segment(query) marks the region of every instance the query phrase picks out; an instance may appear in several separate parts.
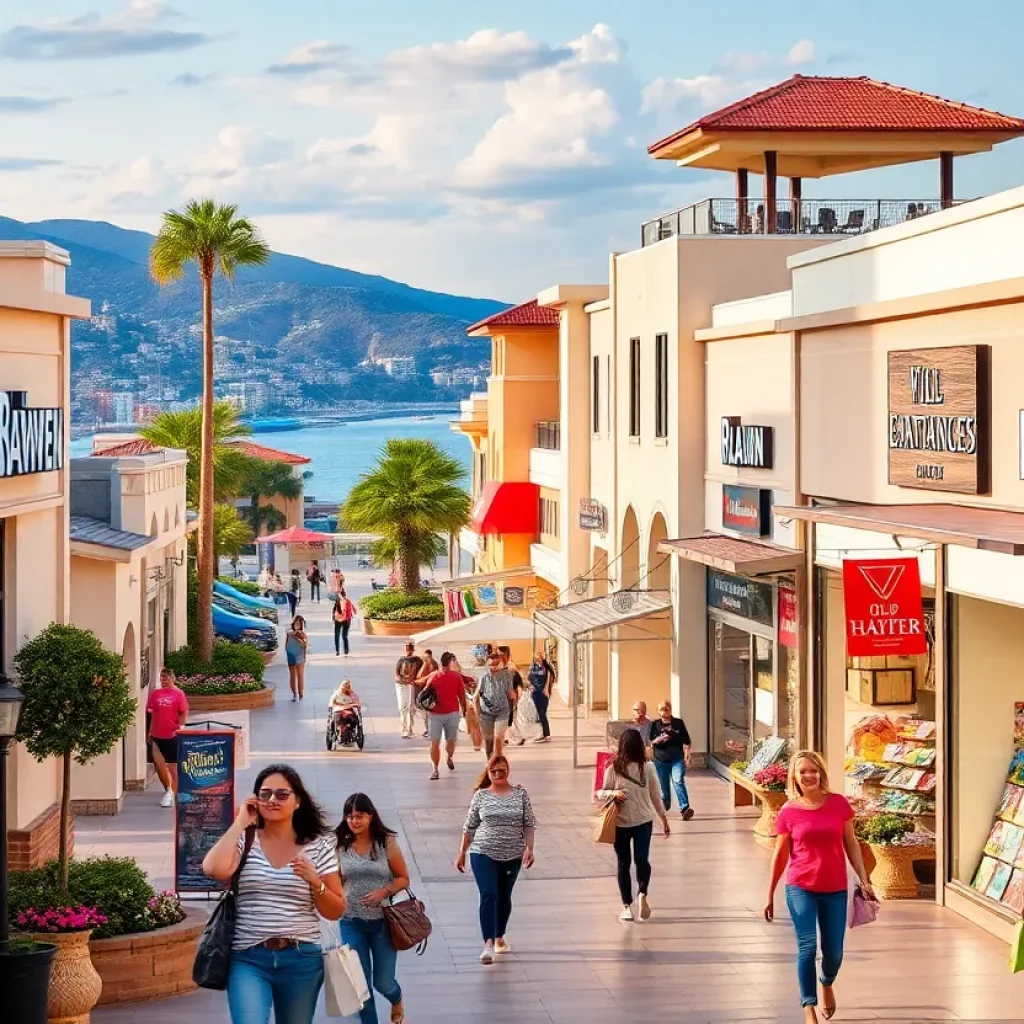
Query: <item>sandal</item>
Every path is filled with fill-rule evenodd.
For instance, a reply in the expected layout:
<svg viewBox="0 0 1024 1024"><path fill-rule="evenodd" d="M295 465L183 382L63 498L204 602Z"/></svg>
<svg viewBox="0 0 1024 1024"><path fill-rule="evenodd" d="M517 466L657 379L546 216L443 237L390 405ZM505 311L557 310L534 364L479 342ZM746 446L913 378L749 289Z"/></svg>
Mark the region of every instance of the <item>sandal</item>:
<svg viewBox="0 0 1024 1024"><path fill-rule="evenodd" d="M830 1007L826 1006L822 1006L821 1011L821 1016L826 1020L831 1020L837 1011L837 1007L835 1004L835 996L833 991L832 998L833 1005ZM823 1002L824 1000L824 985L823 987Z"/></svg>
<svg viewBox="0 0 1024 1024"><path fill-rule="evenodd" d="M392 1024L401 1024L404 1020L404 1006L402 1002L392 1007L390 1019Z"/></svg>

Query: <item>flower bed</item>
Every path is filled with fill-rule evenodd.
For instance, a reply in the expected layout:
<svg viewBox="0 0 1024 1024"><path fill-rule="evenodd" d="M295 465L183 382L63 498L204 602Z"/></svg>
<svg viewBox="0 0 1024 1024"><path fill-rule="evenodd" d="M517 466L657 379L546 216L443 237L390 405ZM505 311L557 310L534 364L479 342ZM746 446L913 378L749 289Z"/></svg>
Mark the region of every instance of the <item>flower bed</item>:
<svg viewBox="0 0 1024 1024"><path fill-rule="evenodd" d="M359 602L363 617L363 632L369 635L406 636L444 624L444 606L439 597L427 591L408 593L390 589L368 595Z"/></svg>
<svg viewBox="0 0 1024 1024"><path fill-rule="evenodd" d="M257 583L228 576L218 576L219 582L227 585L240 592L249 596L260 597L263 593Z"/></svg>
<svg viewBox="0 0 1024 1024"><path fill-rule="evenodd" d="M204 676L228 677L239 675L248 675L261 682L264 676L265 666L263 656L255 648L242 644L231 643L226 641L216 641L213 646L213 653L210 663L203 662L191 647L183 647L169 653L165 660L166 666L174 671L179 677Z"/></svg>
<svg viewBox="0 0 1024 1024"><path fill-rule="evenodd" d="M266 685L248 673L223 676L201 674L179 677L176 683L188 697L201 696L222 696L230 694L251 693L263 690Z"/></svg>

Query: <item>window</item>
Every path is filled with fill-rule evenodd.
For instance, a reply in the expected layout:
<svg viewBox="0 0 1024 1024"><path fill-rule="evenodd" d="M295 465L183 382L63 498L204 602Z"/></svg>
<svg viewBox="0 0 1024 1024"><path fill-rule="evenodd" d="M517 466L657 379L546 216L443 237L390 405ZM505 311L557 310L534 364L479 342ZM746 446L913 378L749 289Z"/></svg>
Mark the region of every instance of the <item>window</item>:
<svg viewBox="0 0 1024 1024"><path fill-rule="evenodd" d="M640 337L630 339L630 357L629 380L630 389L629 410L629 436L639 438L640 434Z"/></svg>
<svg viewBox="0 0 1024 1024"><path fill-rule="evenodd" d="M666 438L668 434L668 334L657 334L655 340L655 437L660 438Z"/></svg>
<svg viewBox="0 0 1024 1024"><path fill-rule="evenodd" d="M592 432L597 435L600 431L600 356L594 356L592 360Z"/></svg>
<svg viewBox="0 0 1024 1024"><path fill-rule="evenodd" d="M559 504L555 499L540 498L540 534L559 537Z"/></svg>

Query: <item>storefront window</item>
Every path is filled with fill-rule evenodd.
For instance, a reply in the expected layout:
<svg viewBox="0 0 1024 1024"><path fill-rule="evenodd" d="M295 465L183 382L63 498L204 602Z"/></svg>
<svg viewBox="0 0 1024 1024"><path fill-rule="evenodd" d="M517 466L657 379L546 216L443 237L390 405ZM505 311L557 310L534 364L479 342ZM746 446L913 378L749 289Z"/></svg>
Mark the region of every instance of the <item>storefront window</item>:
<svg viewBox="0 0 1024 1024"><path fill-rule="evenodd" d="M776 702L773 657L774 644L771 640L755 635L753 639L754 663L754 742L759 741L774 735L776 724Z"/></svg>
<svg viewBox="0 0 1024 1024"><path fill-rule="evenodd" d="M751 698L749 676L750 652L750 635L744 631L720 621L712 620L710 624L712 703L714 728L712 749L715 758L725 766L737 760L749 760L751 748Z"/></svg>

